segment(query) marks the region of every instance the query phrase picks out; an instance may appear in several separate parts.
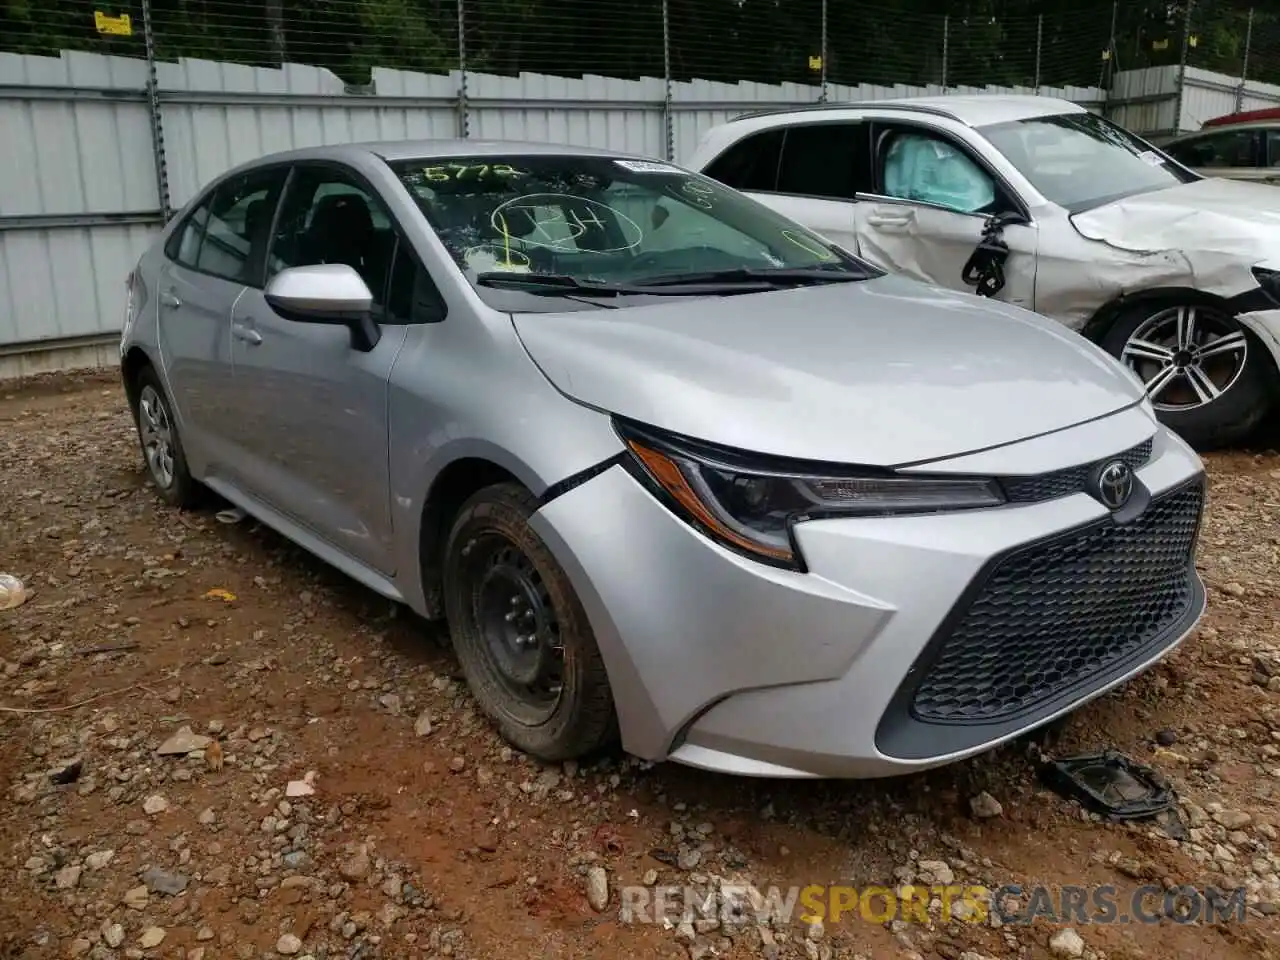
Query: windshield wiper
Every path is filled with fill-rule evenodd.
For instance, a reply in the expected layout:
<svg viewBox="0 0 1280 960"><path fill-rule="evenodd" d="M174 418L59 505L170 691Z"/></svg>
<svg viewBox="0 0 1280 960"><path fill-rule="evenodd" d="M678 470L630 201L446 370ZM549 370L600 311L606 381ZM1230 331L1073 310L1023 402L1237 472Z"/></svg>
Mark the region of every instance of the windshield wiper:
<svg viewBox="0 0 1280 960"><path fill-rule="evenodd" d="M673 296L718 295L767 291L776 288L776 284L762 277L745 284L732 279L728 282L722 282L719 277L707 273L708 281L676 279L655 287L648 284L617 284L600 281L582 281L570 275L491 271L478 274L475 282L480 285L503 288L523 289L530 294L549 296Z"/></svg>
<svg viewBox="0 0 1280 960"><path fill-rule="evenodd" d="M725 270L667 275L636 282L646 287L692 284L711 284L762 283L771 285L839 283L863 281L877 275L864 270L850 269L833 270L819 267L802 267L798 268L734 268Z"/></svg>

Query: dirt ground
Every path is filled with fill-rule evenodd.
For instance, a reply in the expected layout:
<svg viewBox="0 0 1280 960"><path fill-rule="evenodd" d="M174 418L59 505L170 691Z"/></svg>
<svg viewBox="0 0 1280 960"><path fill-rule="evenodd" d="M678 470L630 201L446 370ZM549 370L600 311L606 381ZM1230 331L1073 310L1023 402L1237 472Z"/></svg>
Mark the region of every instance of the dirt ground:
<svg viewBox="0 0 1280 960"><path fill-rule="evenodd" d="M735 780L613 754L584 766L544 767L508 749L475 710L441 630L387 603L250 520L225 525L210 511L185 515L163 508L149 488L117 380L109 373L0 384L0 572L21 576L33 595L0 617L0 957L330 958L839 957L961 959L1069 957L1160 960L1280 956L1280 624L1280 455L1264 449L1209 456L1210 510L1199 553L1211 605L1202 629L1162 666L1074 715L1045 747L1057 755L1111 747L1162 770L1178 792L1183 826L1105 823L1037 784L1032 743L926 775L865 784ZM623 885L890 886L951 881L964 885L1114 885L1121 908L1139 885L1247 888L1245 917L1216 922L1094 923L978 923L940 916L880 921L853 913L821 927L794 921L723 923L712 908L653 924L620 908ZM586 892L605 869L610 901L598 912Z"/></svg>

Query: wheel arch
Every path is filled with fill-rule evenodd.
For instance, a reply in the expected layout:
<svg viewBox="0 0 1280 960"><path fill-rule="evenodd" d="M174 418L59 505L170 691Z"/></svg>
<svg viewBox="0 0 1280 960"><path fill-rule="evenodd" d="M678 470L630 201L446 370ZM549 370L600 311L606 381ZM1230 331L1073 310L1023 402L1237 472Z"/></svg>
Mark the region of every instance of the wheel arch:
<svg viewBox="0 0 1280 960"><path fill-rule="evenodd" d="M1086 322L1079 332L1098 346L1120 315L1135 305L1145 304L1180 305L1213 307L1239 313L1239 308L1234 306L1231 300L1190 287L1175 286L1152 287L1138 291L1122 293L1101 306Z"/></svg>
<svg viewBox="0 0 1280 960"><path fill-rule="evenodd" d="M423 500L418 537L418 565L425 616L429 619L443 618L443 555L450 528L463 504L478 491L493 484L508 482L518 484L528 489L528 485L514 471L483 455L467 455L453 460L443 467L432 479Z"/></svg>
<svg viewBox="0 0 1280 960"><path fill-rule="evenodd" d="M156 364L144 348L135 344L128 348L121 360L121 371L124 388L131 412L136 412L139 390L138 383L141 373L146 369L157 370Z"/></svg>

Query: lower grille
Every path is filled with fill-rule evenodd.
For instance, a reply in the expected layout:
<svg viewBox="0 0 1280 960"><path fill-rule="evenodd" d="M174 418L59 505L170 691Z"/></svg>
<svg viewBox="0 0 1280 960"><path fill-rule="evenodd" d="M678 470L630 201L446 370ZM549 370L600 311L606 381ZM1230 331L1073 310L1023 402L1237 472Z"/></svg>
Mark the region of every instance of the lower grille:
<svg viewBox="0 0 1280 960"><path fill-rule="evenodd" d="M1049 541L1025 547L1003 558L988 575L938 646L932 645L926 656L931 659L913 695L911 711L917 719L938 724L989 723L1020 715L1095 675L1139 655L1188 614L1194 595L1192 561L1205 492L1198 484L1153 500L1141 516L1122 526L1108 519Z"/></svg>

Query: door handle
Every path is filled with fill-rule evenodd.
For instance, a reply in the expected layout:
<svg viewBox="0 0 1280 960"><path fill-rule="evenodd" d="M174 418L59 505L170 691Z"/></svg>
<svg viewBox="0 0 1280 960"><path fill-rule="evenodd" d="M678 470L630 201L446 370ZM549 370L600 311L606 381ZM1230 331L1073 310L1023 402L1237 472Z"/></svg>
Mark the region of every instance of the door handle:
<svg viewBox="0 0 1280 960"><path fill-rule="evenodd" d="M259 332L244 324L236 321L232 326L232 332L234 337L252 346L260 345L263 341L262 335Z"/></svg>
<svg viewBox="0 0 1280 960"><path fill-rule="evenodd" d="M891 227L889 226L900 227L908 225L913 218L910 214L884 215L886 214L872 214L868 216L867 221L870 225L874 226Z"/></svg>
<svg viewBox="0 0 1280 960"><path fill-rule="evenodd" d="M182 301L175 294L170 291L162 292L160 299L162 304L166 307L174 309L181 307Z"/></svg>

